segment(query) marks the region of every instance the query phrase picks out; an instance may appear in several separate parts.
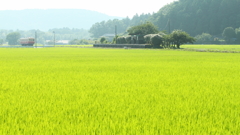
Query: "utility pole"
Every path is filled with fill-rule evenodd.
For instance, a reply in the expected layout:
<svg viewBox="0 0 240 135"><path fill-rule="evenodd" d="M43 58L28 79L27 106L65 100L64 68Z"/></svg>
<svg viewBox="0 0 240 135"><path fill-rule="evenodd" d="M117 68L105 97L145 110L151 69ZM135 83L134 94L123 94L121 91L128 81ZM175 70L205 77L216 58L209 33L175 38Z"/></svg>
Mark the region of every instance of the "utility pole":
<svg viewBox="0 0 240 135"><path fill-rule="evenodd" d="M115 25L115 35L116 45L117 43L117 25Z"/></svg>
<svg viewBox="0 0 240 135"><path fill-rule="evenodd" d="M55 31L53 31L54 37L54 48L55 46Z"/></svg>
<svg viewBox="0 0 240 135"><path fill-rule="evenodd" d="M37 31L35 31L35 39L36 49L37 47Z"/></svg>
<svg viewBox="0 0 240 135"><path fill-rule="evenodd" d="M168 21L168 29L169 35L171 31L170 26L170 18Z"/></svg>

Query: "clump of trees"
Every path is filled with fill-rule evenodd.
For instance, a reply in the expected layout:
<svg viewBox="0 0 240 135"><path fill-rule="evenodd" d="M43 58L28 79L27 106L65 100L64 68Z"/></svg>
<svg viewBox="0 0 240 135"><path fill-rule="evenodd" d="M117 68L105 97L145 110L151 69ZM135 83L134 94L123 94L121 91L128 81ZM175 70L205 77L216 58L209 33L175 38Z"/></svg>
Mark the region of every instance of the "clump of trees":
<svg viewBox="0 0 240 135"><path fill-rule="evenodd" d="M195 36L196 42L196 44L221 44L219 43L224 44L239 44L240 42L240 28L233 29L235 28L232 27L226 27L223 31L221 35L215 36L210 35L212 34L207 33L203 33L200 35Z"/></svg>
<svg viewBox="0 0 240 135"><path fill-rule="evenodd" d="M131 44L131 43L132 39L131 41L132 37L130 36L126 36L125 39L127 43L127 44ZM136 39L133 39L133 43L135 40Z"/></svg>
<svg viewBox="0 0 240 135"><path fill-rule="evenodd" d="M145 43L144 36L148 34L157 34L159 32L157 27L152 23L151 22L147 22L136 26L130 27L127 31L129 36L130 35L137 35L134 37L134 41L135 40L137 44L141 44Z"/></svg>
<svg viewBox="0 0 240 135"><path fill-rule="evenodd" d="M159 32L156 26L149 22L143 24L129 28L127 31L128 32L130 36L126 36L118 37L117 39L117 43L120 44L132 43L137 44L149 44L154 48L180 48L180 45L187 43L193 43L195 42L195 38L191 37L189 34L184 31L180 30L175 30L171 33L170 34L166 34L166 32Z"/></svg>
<svg viewBox="0 0 240 135"><path fill-rule="evenodd" d="M195 41L195 39L189 35L189 34L184 31L180 30L176 30L172 32L169 36L170 36L172 40L171 39L172 44L178 48L180 48L180 45L187 43L194 43Z"/></svg>
<svg viewBox="0 0 240 135"><path fill-rule="evenodd" d="M153 34L157 34L159 32L157 27L152 23L151 22L148 22L144 23L140 25L134 26L128 29L127 31L129 35L142 35Z"/></svg>
<svg viewBox="0 0 240 135"><path fill-rule="evenodd" d="M212 39L212 35L211 35L208 33L203 33L200 35L195 36L196 42L198 44L211 44Z"/></svg>
<svg viewBox="0 0 240 135"><path fill-rule="evenodd" d="M6 37L6 41L7 40L9 45L18 45L19 44L19 40L21 36L20 33L16 32L11 32L13 33L9 33Z"/></svg>
<svg viewBox="0 0 240 135"><path fill-rule="evenodd" d="M155 48L161 47L164 48L180 48L180 45L187 43L193 43L195 42L195 38L192 37L187 33L181 30L174 30L173 32L169 34L165 34L161 32L158 34L151 34L144 36L146 43L150 44Z"/></svg>
<svg viewBox="0 0 240 135"><path fill-rule="evenodd" d="M236 28L238 29L235 29L236 37L236 43L240 44L240 28Z"/></svg>
<svg viewBox="0 0 240 135"><path fill-rule="evenodd" d="M159 48L163 41L163 37L161 35L157 34L147 34L149 35L145 35L144 38L146 42L147 43L152 45L152 47L157 48Z"/></svg>
<svg viewBox="0 0 240 135"><path fill-rule="evenodd" d="M236 34L234 29L232 27L228 27L226 28L225 28L222 34L223 38L225 39L226 43L232 43L236 40L233 38L236 38Z"/></svg>
<svg viewBox="0 0 240 135"><path fill-rule="evenodd" d="M118 37L117 39L117 43L120 44L127 44L127 41L125 37Z"/></svg>
<svg viewBox="0 0 240 135"><path fill-rule="evenodd" d="M1 46L4 42L4 40L2 39L0 39L0 44Z"/></svg>
<svg viewBox="0 0 240 135"><path fill-rule="evenodd" d="M236 37L236 35L235 30L231 27L226 27L228 28L225 28L222 34L222 35L227 43L230 43L234 41L231 39Z"/></svg>
<svg viewBox="0 0 240 135"><path fill-rule="evenodd" d="M101 37L100 41L102 44L106 42L108 40L104 37Z"/></svg>

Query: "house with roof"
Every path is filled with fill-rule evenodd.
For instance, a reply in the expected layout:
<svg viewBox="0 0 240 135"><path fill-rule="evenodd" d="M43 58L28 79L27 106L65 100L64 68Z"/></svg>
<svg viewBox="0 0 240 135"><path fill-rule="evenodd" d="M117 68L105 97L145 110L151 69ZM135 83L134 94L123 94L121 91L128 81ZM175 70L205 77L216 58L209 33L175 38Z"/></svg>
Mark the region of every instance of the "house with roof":
<svg viewBox="0 0 240 135"><path fill-rule="evenodd" d="M108 41L112 41L115 36L115 34L105 34L99 37L105 37Z"/></svg>

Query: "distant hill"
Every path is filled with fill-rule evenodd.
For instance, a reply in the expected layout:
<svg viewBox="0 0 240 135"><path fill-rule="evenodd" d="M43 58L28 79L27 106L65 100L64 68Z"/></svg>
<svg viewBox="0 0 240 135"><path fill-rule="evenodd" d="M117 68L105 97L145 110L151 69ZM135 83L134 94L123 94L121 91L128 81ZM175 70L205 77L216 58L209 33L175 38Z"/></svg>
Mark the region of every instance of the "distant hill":
<svg viewBox="0 0 240 135"><path fill-rule="evenodd" d="M24 30L37 29L42 30L46 30L54 28L61 28L65 27L72 28L78 28L89 29L94 23L112 19L121 19L121 17L108 16L108 15L94 11L87 10L83 9L45 9L47 10L41 9L26 9L24 10L0 10L0 19L1 17L0 25L0 29L13 29L13 30L17 29Z"/></svg>
<svg viewBox="0 0 240 135"><path fill-rule="evenodd" d="M220 35L226 27L240 28L240 0L179 0L165 6L152 16L150 20L162 30L167 30L166 26L170 20L171 30L177 29L181 29L185 31L194 36L200 34L204 32L213 35Z"/></svg>

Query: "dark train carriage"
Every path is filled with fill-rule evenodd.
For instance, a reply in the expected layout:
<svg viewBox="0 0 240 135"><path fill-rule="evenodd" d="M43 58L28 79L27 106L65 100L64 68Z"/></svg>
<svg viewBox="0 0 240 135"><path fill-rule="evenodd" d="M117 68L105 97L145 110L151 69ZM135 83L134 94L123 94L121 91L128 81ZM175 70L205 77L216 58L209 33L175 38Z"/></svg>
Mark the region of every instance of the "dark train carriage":
<svg viewBox="0 0 240 135"><path fill-rule="evenodd" d="M33 38L21 38L20 40L20 44L23 46L33 46L34 42L35 44L35 39Z"/></svg>

